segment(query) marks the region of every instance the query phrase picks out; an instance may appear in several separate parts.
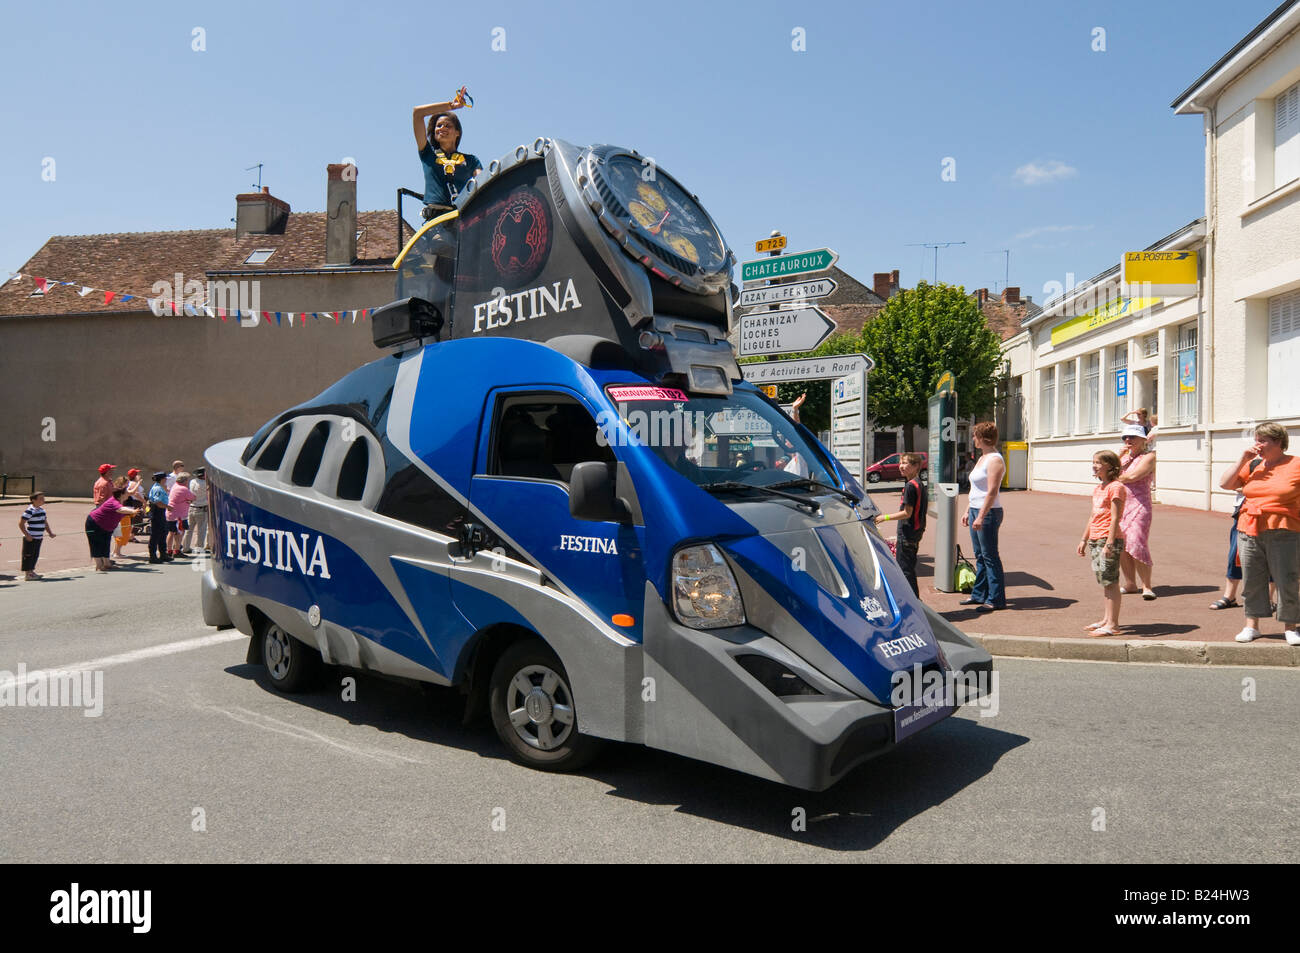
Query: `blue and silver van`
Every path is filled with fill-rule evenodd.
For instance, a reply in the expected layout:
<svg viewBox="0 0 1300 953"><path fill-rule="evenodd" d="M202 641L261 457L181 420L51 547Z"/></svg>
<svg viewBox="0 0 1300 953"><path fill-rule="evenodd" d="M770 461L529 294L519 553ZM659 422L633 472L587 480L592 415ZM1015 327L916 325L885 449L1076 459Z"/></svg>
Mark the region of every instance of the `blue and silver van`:
<svg viewBox="0 0 1300 953"><path fill-rule="evenodd" d="M855 766L945 717L980 691L971 676L991 671L991 657L915 599L871 520L877 512L853 478L809 433L741 377L730 343L733 257L701 204L674 179L632 150L540 139L493 163L450 212L425 224L397 259L397 300L374 314L375 343L388 353L265 424L254 436L221 442L206 451L216 544L201 586L204 619L251 635L249 661L264 663L274 686L289 693L308 687L324 663L462 689L472 713L486 710L511 757L539 769L572 770L588 762L603 740L637 742L807 789L825 789ZM921 693L921 682L965 686L959 693Z"/></svg>

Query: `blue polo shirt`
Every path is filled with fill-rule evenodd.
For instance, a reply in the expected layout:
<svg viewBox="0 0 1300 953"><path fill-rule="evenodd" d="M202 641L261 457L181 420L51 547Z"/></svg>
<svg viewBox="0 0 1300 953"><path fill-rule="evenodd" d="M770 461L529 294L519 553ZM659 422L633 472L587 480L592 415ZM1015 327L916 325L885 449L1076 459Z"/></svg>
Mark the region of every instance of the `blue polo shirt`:
<svg viewBox="0 0 1300 953"><path fill-rule="evenodd" d="M424 199L427 204L451 205L475 173L481 169L481 163L476 156L457 151L449 155L436 147L432 142L427 142L418 152L423 165L426 185Z"/></svg>
<svg viewBox="0 0 1300 953"><path fill-rule="evenodd" d="M152 503L164 506L168 504L169 495L163 484L159 483L155 483L151 488L148 494L148 500Z"/></svg>

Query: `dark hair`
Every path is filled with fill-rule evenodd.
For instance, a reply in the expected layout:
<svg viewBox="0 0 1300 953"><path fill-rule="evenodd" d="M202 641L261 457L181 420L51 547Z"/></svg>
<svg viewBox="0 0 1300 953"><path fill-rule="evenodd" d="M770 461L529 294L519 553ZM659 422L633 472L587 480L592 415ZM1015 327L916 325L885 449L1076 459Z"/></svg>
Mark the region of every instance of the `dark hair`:
<svg viewBox="0 0 1300 953"><path fill-rule="evenodd" d="M44 494L40 492L34 492L29 495L29 502L34 503L37 498Z"/></svg>
<svg viewBox="0 0 1300 953"><path fill-rule="evenodd" d="M919 453L911 452L901 454L900 461L910 465L920 467L923 462L923 458Z"/></svg>
<svg viewBox="0 0 1300 953"><path fill-rule="evenodd" d="M451 112L441 112L429 118L427 126L427 139L432 145L435 150L439 147L434 135L434 130L438 119L442 117L447 117L455 127L457 131L456 141L453 147L453 151L458 151L463 132L462 126L458 117Z"/></svg>
<svg viewBox="0 0 1300 953"><path fill-rule="evenodd" d="M1093 455L1093 459L1099 461L1106 466L1109 472L1107 482L1114 480L1121 471L1121 466L1119 458L1113 451L1107 450L1102 450L1097 452Z"/></svg>

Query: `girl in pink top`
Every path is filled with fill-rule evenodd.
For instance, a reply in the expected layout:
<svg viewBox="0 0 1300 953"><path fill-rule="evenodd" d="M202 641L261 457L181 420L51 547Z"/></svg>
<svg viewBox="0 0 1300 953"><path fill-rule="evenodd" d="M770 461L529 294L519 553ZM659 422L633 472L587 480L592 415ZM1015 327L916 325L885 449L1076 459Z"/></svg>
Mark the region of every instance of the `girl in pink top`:
<svg viewBox="0 0 1300 953"><path fill-rule="evenodd" d="M168 554L175 556L181 555L180 545L183 532L188 529L188 517L190 506L195 497L194 493L189 489L190 473L180 473L169 494L167 510L168 532L166 544Z"/></svg>

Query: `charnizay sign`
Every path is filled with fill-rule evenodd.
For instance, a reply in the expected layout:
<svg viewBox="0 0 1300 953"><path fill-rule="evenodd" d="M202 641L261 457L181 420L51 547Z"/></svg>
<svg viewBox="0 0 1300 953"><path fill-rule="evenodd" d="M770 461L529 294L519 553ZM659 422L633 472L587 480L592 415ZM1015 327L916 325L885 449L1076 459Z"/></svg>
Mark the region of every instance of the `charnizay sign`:
<svg viewBox="0 0 1300 953"><path fill-rule="evenodd" d="M474 333L501 328L509 325L582 307L572 277L564 281L556 281L551 285L526 289L510 294L502 293L474 306Z"/></svg>

